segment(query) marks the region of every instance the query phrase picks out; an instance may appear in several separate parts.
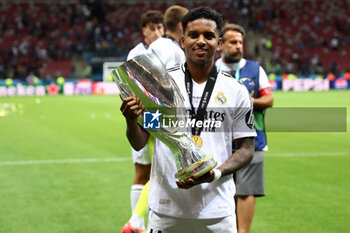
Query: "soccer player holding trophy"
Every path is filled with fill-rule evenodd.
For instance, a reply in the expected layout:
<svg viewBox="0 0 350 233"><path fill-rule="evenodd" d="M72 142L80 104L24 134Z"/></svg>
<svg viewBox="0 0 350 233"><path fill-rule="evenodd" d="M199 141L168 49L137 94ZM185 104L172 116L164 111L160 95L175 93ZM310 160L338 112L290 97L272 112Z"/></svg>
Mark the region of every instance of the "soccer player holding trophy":
<svg viewBox="0 0 350 233"><path fill-rule="evenodd" d="M134 58L117 68L113 73L123 98L121 109L127 123L127 136L130 143L135 150L143 148L150 134L155 135L154 151L150 181L148 232L199 232L236 232L235 203L233 197L236 189L231 175L250 162L254 152L254 140L255 134L251 100L247 89L229 75L217 69L214 64L214 56L221 43L219 32L222 26L222 16L212 8L202 7L190 11L182 20L184 35L181 39L181 45L186 55L186 63L177 68L166 70L155 54L149 53ZM238 149L232 155L232 138Z"/></svg>

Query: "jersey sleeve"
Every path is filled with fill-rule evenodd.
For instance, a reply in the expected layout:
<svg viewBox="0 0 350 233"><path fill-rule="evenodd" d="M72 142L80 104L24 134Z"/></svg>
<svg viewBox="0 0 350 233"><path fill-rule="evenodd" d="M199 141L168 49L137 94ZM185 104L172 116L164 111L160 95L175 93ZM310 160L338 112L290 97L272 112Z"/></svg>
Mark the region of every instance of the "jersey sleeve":
<svg viewBox="0 0 350 233"><path fill-rule="evenodd" d="M134 57L133 52L132 50L131 50L128 55L126 61L128 61Z"/></svg>
<svg viewBox="0 0 350 233"><path fill-rule="evenodd" d="M133 58L146 52L147 50L144 44L142 43L140 43L132 49L129 53L127 57L127 61Z"/></svg>
<svg viewBox="0 0 350 233"><path fill-rule="evenodd" d="M259 70L259 90L261 90L271 86L268 79L267 75L263 68L260 65Z"/></svg>
<svg viewBox="0 0 350 233"><path fill-rule="evenodd" d="M241 88L241 90L238 94L237 99L239 100L238 105L235 109L234 115L233 118L233 139L235 139L247 137L254 137L257 135L255 129L254 124L254 120L253 107L251 99L248 92L245 88Z"/></svg>

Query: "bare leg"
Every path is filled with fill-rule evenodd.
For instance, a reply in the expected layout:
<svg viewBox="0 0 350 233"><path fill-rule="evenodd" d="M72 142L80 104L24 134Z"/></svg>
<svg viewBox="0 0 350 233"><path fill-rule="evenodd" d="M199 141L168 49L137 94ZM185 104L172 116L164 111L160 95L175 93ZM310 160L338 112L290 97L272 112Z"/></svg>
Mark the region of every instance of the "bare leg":
<svg viewBox="0 0 350 233"><path fill-rule="evenodd" d="M238 233L249 233L253 218L255 210L255 198L252 194L248 196L240 196L236 197L236 205L237 225Z"/></svg>
<svg viewBox="0 0 350 233"><path fill-rule="evenodd" d="M144 165L142 164L135 163L135 176L133 185L134 184L138 184L145 185L149 179L150 177L151 164Z"/></svg>

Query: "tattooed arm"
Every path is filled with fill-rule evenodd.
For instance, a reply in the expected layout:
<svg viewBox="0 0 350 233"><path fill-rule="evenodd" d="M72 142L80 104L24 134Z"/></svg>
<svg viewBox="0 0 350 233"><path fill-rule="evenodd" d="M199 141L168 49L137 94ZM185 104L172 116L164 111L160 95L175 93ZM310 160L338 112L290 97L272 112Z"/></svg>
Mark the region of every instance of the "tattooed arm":
<svg viewBox="0 0 350 233"><path fill-rule="evenodd" d="M253 157L254 153L254 144L255 140L254 137L245 137L247 138L243 138L235 139L234 141L236 145L236 148L238 148L228 160L217 168L217 169L221 171L222 175L222 176L235 173L236 172L240 169L248 165L251 161Z"/></svg>

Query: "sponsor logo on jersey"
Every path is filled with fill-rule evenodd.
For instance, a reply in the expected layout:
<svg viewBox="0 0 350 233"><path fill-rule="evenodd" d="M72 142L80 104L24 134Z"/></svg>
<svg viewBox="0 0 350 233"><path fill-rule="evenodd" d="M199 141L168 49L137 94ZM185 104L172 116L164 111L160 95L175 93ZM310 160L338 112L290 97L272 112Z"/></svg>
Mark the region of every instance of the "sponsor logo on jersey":
<svg viewBox="0 0 350 233"><path fill-rule="evenodd" d="M167 205L170 204L171 200L167 199L159 199L159 204L163 205Z"/></svg>

